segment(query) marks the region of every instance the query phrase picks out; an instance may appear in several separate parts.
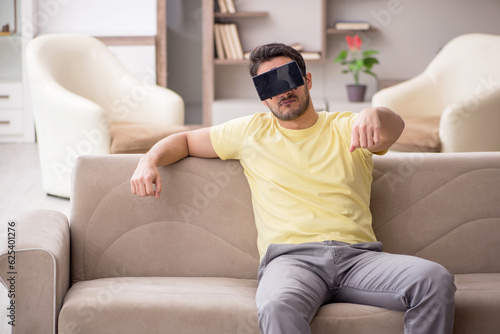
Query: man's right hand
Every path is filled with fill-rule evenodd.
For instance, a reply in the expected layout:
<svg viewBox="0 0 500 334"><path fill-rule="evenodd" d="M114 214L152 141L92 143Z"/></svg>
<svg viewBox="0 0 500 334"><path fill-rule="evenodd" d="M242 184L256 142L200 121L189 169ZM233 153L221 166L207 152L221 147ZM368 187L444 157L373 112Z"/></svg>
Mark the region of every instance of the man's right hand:
<svg viewBox="0 0 500 334"><path fill-rule="evenodd" d="M157 167L155 163L146 155L141 158L141 159L131 179L131 192L141 197L154 196L159 199L162 187L161 182L161 178Z"/></svg>
<svg viewBox="0 0 500 334"><path fill-rule="evenodd" d="M163 139L154 145L149 152L142 156L136 169L131 179L131 192L141 197L154 196L159 198L162 188L161 178L159 173L158 166L164 166L178 161L188 156L207 158L216 158L217 155L211 143L210 134L210 127L180 133L169 136Z"/></svg>

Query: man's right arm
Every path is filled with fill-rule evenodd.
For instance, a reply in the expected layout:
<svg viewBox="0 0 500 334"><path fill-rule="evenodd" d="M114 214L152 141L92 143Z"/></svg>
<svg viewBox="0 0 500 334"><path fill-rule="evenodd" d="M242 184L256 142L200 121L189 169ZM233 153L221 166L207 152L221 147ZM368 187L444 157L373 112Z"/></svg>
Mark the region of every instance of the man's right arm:
<svg viewBox="0 0 500 334"><path fill-rule="evenodd" d="M162 188L160 175L157 167L171 164L189 156L208 158L214 158L218 157L212 145L210 137L210 128L204 128L196 130L174 134L163 139L154 145L149 152L142 156L136 169L131 179L131 192L142 197L151 196L155 196L159 198Z"/></svg>

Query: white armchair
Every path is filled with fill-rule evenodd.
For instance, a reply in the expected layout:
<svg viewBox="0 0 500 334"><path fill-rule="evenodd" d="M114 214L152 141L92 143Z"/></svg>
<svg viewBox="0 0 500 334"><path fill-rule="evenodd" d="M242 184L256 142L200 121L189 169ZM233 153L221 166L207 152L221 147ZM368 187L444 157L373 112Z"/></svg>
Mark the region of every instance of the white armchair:
<svg viewBox="0 0 500 334"><path fill-rule="evenodd" d="M179 127L184 124L184 103L182 98L173 91L149 83L136 77L127 71L103 43L92 37L79 34L53 34L37 37L31 41L27 49L27 68L30 84L44 190L49 194L69 198L71 172L77 156L89 154L109 154L111 141L110 124L149 124L154 127Z"/></svg>
<svg viewBox="0 0 500 334"><path fill-rule="evenodd" d="M372 105L389 107L401 115L407 124L402 136L399 144L413 147L415 151L425 151L429 149L427 144L433 141L431 124L435 123L435 137L437 137L437 150L443 152L500 151L500 133L498 129L500 118L500 36L483 34L465 34L457 37L448 42L422 73L412 79L377 92L372 99ZM408 143L409 139L416 142Z"/></svg>

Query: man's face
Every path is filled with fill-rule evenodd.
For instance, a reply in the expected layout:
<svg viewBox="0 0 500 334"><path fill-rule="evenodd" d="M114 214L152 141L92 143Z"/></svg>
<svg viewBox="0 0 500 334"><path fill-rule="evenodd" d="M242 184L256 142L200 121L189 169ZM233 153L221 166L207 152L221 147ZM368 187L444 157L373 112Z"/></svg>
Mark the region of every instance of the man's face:
<svg viewBox="0 0 500 334"><path fill-rule="evenodd" d="M295 120L304 114L309 106L310 100L308 89L310 88L310 77L308 73L305 79L305 84L301 86L263 101L263 102L279 120L286 121ZM270 70L288 63L293 60L287 57L278 57L269 61L262 63L258 69L257 74L261 74Z"/></svg>

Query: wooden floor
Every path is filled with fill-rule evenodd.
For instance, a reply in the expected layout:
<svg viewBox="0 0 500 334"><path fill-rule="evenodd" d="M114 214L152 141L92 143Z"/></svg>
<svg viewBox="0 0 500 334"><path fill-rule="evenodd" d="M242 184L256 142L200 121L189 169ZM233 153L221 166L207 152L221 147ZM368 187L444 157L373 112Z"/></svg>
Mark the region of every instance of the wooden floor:
<svg viewBox="0 0 500 334"><path fill-rule="evenodd" d="M53 196L49 196L43 191L42 186L40 166L37 144L0 144L0 226L3 226L8 219L16 219L20 213L28 210L43 209L49 209L59 211L69 217L69 200Z"/></svg>

